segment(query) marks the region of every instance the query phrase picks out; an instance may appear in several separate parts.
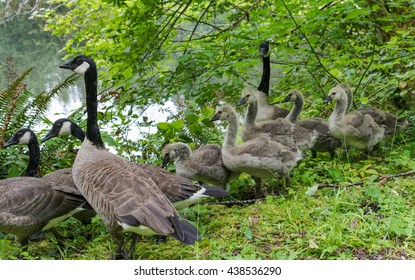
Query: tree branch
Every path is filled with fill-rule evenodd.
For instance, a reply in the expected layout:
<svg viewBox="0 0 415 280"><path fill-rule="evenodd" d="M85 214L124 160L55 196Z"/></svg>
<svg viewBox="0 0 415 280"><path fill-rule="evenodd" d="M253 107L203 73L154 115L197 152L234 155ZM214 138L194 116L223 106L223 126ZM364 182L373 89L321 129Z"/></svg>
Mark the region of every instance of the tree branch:
<svg viewBox="0 0 415 280"><path fill-rule="evenodd" d="M260 1L261 0L256 0L255 3L253 3L243 15L234 22L224 29L214 35L214 37L216 37L223 33L227 32L232 30L238 26L242 21L243 20L248 17L250 13L257 5ZM213 39L214 38L210 39L213 40Z"/></svg>
<svg viewBox="0 0 415 280"><path fill-rule="evenodd" d="M301 29L301 28L295 19L290 10L286 4L284 0L281 0L281 2L282 2L294 23L301 34L305 39L310 47L312 52L316 58L319 64L327 74L340 83L340 81L327 70L322 63L317 54L317 53L306 35Z"/></svg>
<svg viewBox="0 0 415 280"><path fill-rule="evenodd" d="M407 172L389 175L378 176L378 178L374 181L377 181L383 184L387 182L390 179L398 177L402 177L406 176L413 175L415 174L415 170L411 171L409 171ZM343 185L335 184L320 183L318 186L318 188L324 188L326 187L333 188L348 187L362 185L366 182L364 181L358 181L360 182L351 183Z"/></svg>

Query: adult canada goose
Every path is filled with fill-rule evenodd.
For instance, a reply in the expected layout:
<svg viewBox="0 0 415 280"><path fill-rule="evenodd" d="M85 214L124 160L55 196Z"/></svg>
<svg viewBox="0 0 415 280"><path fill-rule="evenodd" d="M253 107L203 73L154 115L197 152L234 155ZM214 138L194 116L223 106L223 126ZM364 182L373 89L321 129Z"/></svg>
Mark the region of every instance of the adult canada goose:
<svg viewBox="0 0 415 280"><path fill-rule="evenodd" d="M38 173L40 161L40 150L38 140L36 134L32 130L27 128L24 128L19 130L10 138L5 147L9 147L13 145L27 145L29 150L29 160L26 171L25 176L34 177L40 177L39 173ZM70 188L76 189L76 193L78 193L74 182L72 176L72 168L63 168L65 169L60 169L47 174L41 178L43 180L49 183L66 186ZM92 219L96 214L94 210L90 209L88 205L85 205L85 210L74 214L73 216L85 225L90 224Z"/></svg>
<svg viewBox="0 0 415 280"><path fill-rule="evenodd" d="M357 111L351 112L346 114L348 104L347 95L344 89L339 85L337 85L330 90L325 102L328 102L334 100L337 102L328 122L330 133L335 137L343 141L348 145L360 149L366 149L367 151L371 151L375 145L379 143L384 136L385 132L384 126L379 126L370 115Z"/></svg>
<svg viewBox="0 0 415 280"><path fill-rule="evenodd" d="M316 131L318 135L316 142L309 148L312 152L312 157L315 158L318 152L329 152L331 157L334 158L335 152L336 149L341 146L341 141L330 134L328 123L324 119L320 118L307 118L299 120L298 119L303 109L304 104L304 100L303 96L301 92L297 90L293 90L288 94L282 102L293 102L294 104L290 112L286 118L297 125L302 127L310 131Z"/></svg>
<svg viewBox="0 0 415 280"><path fill-rule="evenodd" d="M162 151L163 157L163 167L167 166L171 161L175 161L176 174L189 179L222 186L226 189L226 185L230 178L238 175L226 168L222 159L222 151L220 146L215 144L208 144L204 145L192 152L188 144L181 142L177 142L175 143L170 143L165 146Z"/></svg>
<svg viewBox="0 0 415 280"><path fill-rule="evenodd" d="M188 179L175 175L159 167L141 163L134 163L143 171L155 182L177 210L180 210L198 203L202 198L207 197L222 198L227 196L228 192L221 188L213 186L202 186L193 183ZM83 142L85 137L85 131L78 125L74 122L66 118L62 118L55 121L52 127L45 137L41 140L43 142L55 137L67 135L71 135L74 136Z"/></svg>
<svg viewBox="0 0 415 280"><path fill-rule="evenodd" d="M260 43L259 49L263 64L263 71L260 84L257 89L259 93L257 96L259 109L257 117L257 121L262 121L279 118L284 118L289 112L288 110L275 106L269 104L269 98L270 76L271 71L270 68L270 50L269 43L266 41Z"/></svg>
<svg viewBox="0 0 415 280"><path fill-rule="evenodd" d="M300 126L294 124L289 120L285 118L278 118L273 120L258 122L256 118L258 112L257 91L247 88L242 91L241 98L237 104L237 106L245 104L249 104L242 127L242 137L243 141L266 136L271 138L271 139L289 147L296 147L303 149L312 147L317 138L317 132L308 130Z"/></svg>
<svg viewBox="0 0 415 280"><path fill-rule="evenodd" d="M360 112L363 114L367 114L371 116L378 125L385 127L385 132L386 136L390 136L403 131L408 127L414 125L404 119L392 114L374 107L367 108L357 109L356 111ZM348 103L347 112L349 111L353 103L353 92L350 87L347 83L343 83L339 85L345 90L348 98Z"/></svg>
<svg viewBox="0 0 415 280"><path fill-rule="evenodd" d="M225 105L218 108L210 121L215 121L220 120L227 121L228 125L222 149L222 155L225 166L229 169L235 172L245 172L259 178L268 179L276 177L281 177L289 179L291 169L296 166L298 161L302 158L301 152L296 149L290 148L264 137L260 137L246 141L240 144L236 144L236 138L238 130L238 122L235 110L230 105Z"/></svg>
<svg viewBox="0 0 415 280"><path fill-rule="evenodd" d="M19 241L23 246L28 244L28 238L35 234L53 227L63 220L75 213L83 210L81 207L85 200L78 190L64 185L58 185L47 182L39 178L22 176L0 180L0 232L7 233L11 233L17 236ZM29 139L29 133L24 131L17 132L25 139ZM4 146L13 145L14 139L10 139Z"/></svg>
<svg viewBox="0 0 415 280"><path fill-rule="evenodd" d="M81 194L75 189L62 185L50 184L39 178L33 177L17 177L0 180L0 232L7 233L11 233L17 236L20 243L23 246L28 244L28 238L33 235L42 231L48 230L78 211L83 211L80 207L85 201Z"/></svg>
<svg viewBox="0 0 415 280"><path fill-rule="evenodd" d="M196 240L200 240L200 236L196 228L188 222L180 218L176 210L154 181L136 164L130 162L106 150L102 141L97 120L97 81L98 75L95 63L89 56L77 56L70 62L60 66L64 69L68 69L84 76L86 91L87 123L86 136L77 154L73 168L73 178L77 187L98 214L117 243L116 258L122 257L123 237L122 230L143 235L155 234L164 235L169 235L186 244L194 244Z"/></svg>

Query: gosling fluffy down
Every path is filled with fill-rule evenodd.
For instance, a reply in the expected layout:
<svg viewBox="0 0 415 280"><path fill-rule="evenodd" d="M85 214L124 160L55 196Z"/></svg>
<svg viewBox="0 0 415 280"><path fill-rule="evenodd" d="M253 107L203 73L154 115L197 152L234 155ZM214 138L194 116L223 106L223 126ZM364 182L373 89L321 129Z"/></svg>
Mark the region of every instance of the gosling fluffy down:
<svg viewBox="0 0 415 280"><path fill-rule="evenodd" d="M222 149L222 155L225 166L229 169L235 172L245 172L255 177L267 179L275 177L289 177L291 169L296 166L298 162L302 157L301 152L297 149L290 148L283 145L268 138L260 137L236 145L236 138L238 130L238 122L235 110L230 105L225 105L217 108L215 115L211 119L211 121L223 120L228 122L228 126L225 137Z"/></svg>
<svg viewBox="0 0 415 280"><path fill-rule="evenodd" d="M175 161L176 174L183 177L193 180L220 186L225 187L230 178L236 175L228 169L225 166L222 159L222 150L220 146L216 144L206 144L197 149L192 152L188 144L181 142L174 143L170 143L165 146L162 151L163 157L163 163L162 167L165 167L170 161Z"/></svg>
<svg viewBox="0 0 415 280"><path fill-rule="evenodd" d="M326 103L333 100L336 101L335 107L329 119L329 129L331 134L335 137L345 142L349 146L361 149L366 149L370 152L375 145L379 143L383 138L385 134L385 127L377 124L369 114L365 114L359 111L350 112L346 114L348 104L348 100L346 92L340 85L337 85L330 90L326 99Z"/></svg>

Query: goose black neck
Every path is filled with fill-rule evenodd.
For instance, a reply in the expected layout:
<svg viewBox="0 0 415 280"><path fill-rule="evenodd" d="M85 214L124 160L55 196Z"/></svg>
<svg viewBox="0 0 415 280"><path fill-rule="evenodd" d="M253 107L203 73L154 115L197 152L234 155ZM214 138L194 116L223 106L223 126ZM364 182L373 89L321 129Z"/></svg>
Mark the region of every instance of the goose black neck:
<svg viewBox="0 0 415 280"><path fill-rule="evenodd" d="M40 162L40 150L39 145L37 140L32 143L28 144L29 154L29 160L25 175L31 177L39 177L38 170Z"/></svg>
<svg viewBox="0 0 415 280"><path fill-rule="evenodd" d="M75 123L72 122L71 127L71 135L72 135L78 139L82 142L84 141L85 137L85 132L80 126Z"/></svg>
<svg viewBox="0 0 415 280"><path fill-rule="evenodd" d="M268 96L269 96L269 92L270 76L270 57L268 56L264 56L263 59L263 71L261 81L259 86L258 87L258 91L260 91L264 93Z"/></svg>
<svg viewBox="0 0 415 280"><path fill-rule="evenodd" d="M97 70L94 68L90 68L85 74L84 78L85 82L86 90L87 115L87 125L86 136L95 146L100 147L104 147L103 141L102 141L98 124L97 120L98 116L97 111L98 102L97 97Z"/></svg>

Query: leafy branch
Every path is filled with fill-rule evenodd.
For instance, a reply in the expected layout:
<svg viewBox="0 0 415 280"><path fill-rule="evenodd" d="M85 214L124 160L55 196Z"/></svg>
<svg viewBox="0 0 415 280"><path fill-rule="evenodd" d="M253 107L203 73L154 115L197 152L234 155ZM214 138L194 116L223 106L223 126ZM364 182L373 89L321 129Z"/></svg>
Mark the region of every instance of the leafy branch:
<svg viewBox="0 0 415 280"><path fill-rule="evenodd" d="M290 17L296 26L296 27L303 37L304 37L312 52L316 58L319 64L325 72L335 80L340 83L340 81L327 70L321 61L318 55L310 41L307 36L302 30L300 26L295 19L290 10L286 4L284 0L281 0L281 1L289 14Z"/></svg>

